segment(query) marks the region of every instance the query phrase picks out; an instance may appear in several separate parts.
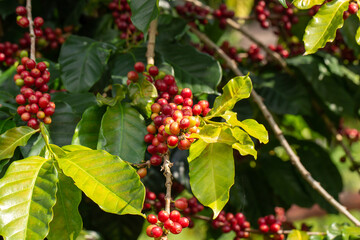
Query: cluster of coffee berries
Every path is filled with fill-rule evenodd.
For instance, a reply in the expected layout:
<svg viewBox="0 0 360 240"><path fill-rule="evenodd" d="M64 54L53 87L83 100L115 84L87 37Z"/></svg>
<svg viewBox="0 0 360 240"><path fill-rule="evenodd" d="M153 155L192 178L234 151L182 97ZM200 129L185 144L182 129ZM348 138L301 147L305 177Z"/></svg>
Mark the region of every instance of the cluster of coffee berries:
<svg viewBox="0 0 360 240"><path fill-rule="evenodd" d="M10 66L14 64L16 61L15 56L16 58L17 51L19 50L19 46L17 44L7 41L3 43L0 43L0 64L1 62L5 63L6 66Z"/></svg>
<svg viewBox="0 0 360 240"><path fill-rule="evenodd" d="M299 19L296 13L295 7L293 5L287 4L288 8L284 8L277 0L277 2L269 5L270 7L270 11L275 13L279 15L280 17L281 18L277 18L271 19L271 24L274 26L279 26L283 27L283 28L287 34L291 36L291 30L293 25L298 23Z"/></svg>
<svg viewBox="0 0 360 240"><path fill-rule="evenodd" d="M231 44L227 41L224 41L220 47L229 57L239 63L243 61L242 60L238 53L237 49L234 47L229 45Z"/></svg>
<svg viewBox="0 0 360 240"><path fill-rule="evenodd" d="M188 150L194 139L190 137L191 133L197 133L200 122L199 115L205 116L210 110L208 101L203 100L196 104L193 103L192 92L189 88L183 88L180 94L175 81L175 77L161 71L155 66L148 65L145 73L145 67L143 63L137 62L134 66L135 71L128 72L128 76L127 84L138 81L140 76L154 84L158 92L159 96L155 103L151 107L151 118L153 121L147 128L148 133L144 138L144 142L151 144L147 147L147 151L152 155L150 159L151 165L156 166L160 165L162 161L161 155L166 153L168 149L177 147L181 150Z"/></svg>
<svg viewBox="0 0 360 240"><path fill-rule="evenodd" d="M289 56L289 51L285 49L280 45L275 46L273 45L269 45L268 47L271 51L279 53L283 58L288 58Z"/></svg>
<svg viewBox="0 0 360 240"><path fill-rule="evenodd" d="M208 15L210 12L210 11L206 9L189 2L187 2L183 5L177 5L176 8L177 13L182 17L186 19L190 22L196 25L195 21L196 22L197 22L204 25L208 24Z"/></svg>
<svg viewBox="0 0 360 240"><path fill-rule="evenodd" d="M17 23L20 27L25 28L29 27L29 21L27 17L27 9L23 6L18 6L16 9L16 14L18 15L16 21L17 19Z"/></svg>
<svg viewBox="0 0 360 240"><path fill-rule="evenodd" d="M262 28L269 28L270 24L269 20L268 19L270 15L270 13L269 9L266 8L266 2L264 1L259 1L255 7L255 10L256 18L259 22Z"/></svg>
<svg viewBox="0 0 360 240"><path fill-rule="evenodd" d="M51 124L51 117L55 111L55 104L49 100L51 100L51 96L47 93L49 89L47 84L50 79L50 74L47 69L47 63L43 62L36 63L35 61L26 57L21 58L21 64L17 68L17 74L14 75L14 80L17 86L21 86L20 92L21 94L17 95L15 101L20 105L17 109L17 113L20 115L22 120L26 122L28 126L37 129L39 126L39 122L42 121L46 124Z"/></svg>
<svg viewBox="0 0 360 240"><path fill-rule="evenodd" d="M120 31L120 38L123 39L128 39L131 35L136 41L140 41L142 40L144 36L142 32L137 31L136 27L132 24L131 17L131 9L129 5L127 0L118 0L114 0L108 4L108 9L113 12L112 13L113 18L115 23L117 27Z"/></svg>
<svg viewBox="0 0 360 240"><path fill-rule="evenodd" d="M348 10L346 12L345 11L343 16L345 20L347 17L348 19L349 15L353 14L357 14L358 10L359 10L359 6L357 2L355 0L354 2L350 2L349 5Z"/></svg>
<svg viewBox="0 0 360 240"><path fill-rule="evenodd" d="M176 210L174 210L169 213L166 211L162 210L155 216L154 214L150 214L147 216L147 220L150 224L152 224L147 227L146 232L147 236L155 238L161 237L165 232L166 236L170 231L173 234L177 234L181 233L183 228L187 228L189 225L189 220L185 217L181 217L181 214Z"/></svg>
<svg viewBox="0 0 360 240"><path fill-rule="evenodd" d="M212 221L211 225L216 229L220 229L224 233L228 233L233 230L236 234L236 238L235 236L234 240L239 240L242 238L249 238L250 234L246 230L250 228L250 222L246 221L246 218L243 213L236 213L235 215L232 213L226 213L225 211L221 211L217 218Z"/></svg>
<svg viewBox="0 0 360 240"><path fill-rule="evenodd" d="M264 56L264 55L260 53L260 48L255 44L251 44L247 53L248 53L248 57L254 62L259 62L263 61L265 57Z"/></svg>
<svg viewBox="0 0 360 240"><path fill-rule="evenodd" d="M178 199L174 201L174 207L180 210L181 210L184 215L188 216L191 223L192 225L191 216L192 215L194 215L204 210L204 206L198 202L198 200L194 197L187 199L183 197Z"/></svg>
<svg viewBox="0 0 360 240"><path fill-rule="evenodd" d="M353 49L352 49L347 46L341 33L341 31L337 30L335 40L332 42L327 43L324 49L326 51L346 61L354 61L356 58L356 56Z"/></svg>
<svg viewBox="0 0 360 240"><path fill-rule="evenodd" d="M360 138L360 133L357 129L351 128L345 128L341 130L341 134L350 140L351 142L355 142L359 140Z"/></svg>
<svg viewBox="0 0 360 240"><path fill-rule="evenodd" d="M224 3L219 5L219 8L214 10L213 13L214 18L218 19L219 21L219 26L221 29L225 29L227 24L227 19L230 18L230 19L234 17L234 11L228 10L226 4L225 5Z"/></svg>
<svg viewBox="0 0 360 240"><path fill-rule="evenodd" d="M274 215L267 215L269 216L261 217L258 220L259 230L263 233L272 233L272 235L269 235L269 239L279 240L283 240L284 239L284 235L283 234L279 234L279 232L281 229L282 222L276 219Z"/></svg>

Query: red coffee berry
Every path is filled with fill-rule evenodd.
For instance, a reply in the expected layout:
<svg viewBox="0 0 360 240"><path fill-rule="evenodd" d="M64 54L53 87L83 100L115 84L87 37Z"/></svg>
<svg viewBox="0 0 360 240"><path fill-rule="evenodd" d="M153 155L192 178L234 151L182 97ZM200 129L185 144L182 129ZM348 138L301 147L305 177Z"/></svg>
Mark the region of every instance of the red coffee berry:
<svg viewBox="0 0 360 240"><path fill-rule="evenodd" d="M202 108L200 104L195 104L193 107L192 111L194 116L195 114L196 116L201 114L202 110Z"/></svg>
<svg viewBox="0 0 360 240"><path fill-rule="evenodd" d="M272 225L271 223L270 230L271 232L276 233L280 230L281 226L279 224L275 223L273 223Z"/></svg>
<svg viewBox="0 0 360 240"><path fill-rule="evenodd" d="M31 70L30 74L32 77L37 78L41 76L41 73L39 69L35 68Z"/></svg>
<svg viewBox="0 0 360 240"><path fill-rule="evenodd" d="M184 217L181 217L178 222L182 227L183 228L187 228L188 227L190 222L189 222L188 218Z"/></svg>
<svg viewBox="0 0 360 240"><path fill-rule="evenodd" d="M50 116L46 116L43 120L44 124L51 124L52 120Z"/></svg>
<svg viewBox="0 0 360 240"><path fill-rule="evenodd" d="M43 62L39 62L36 67L38 68L36 69L38 69L42 72L44 72L45 71L47 67L45 63Z"/></svg>
<svg viewBox="0 0 360 240"><path fill-rule="evenodd" d="M29 112L23 112L25 113L21 114L21 119L24 121L30 121L28 120L32 117L31 116Z"/></svg>
<svg viewBox="0 0 360 240"><path fill-rule="evenodd" d="M22 105L26 103L26 99L24 95L20 94L18 95L17 95L15 99L17 104Z"/></svg>
<svg viewBox="0 0 360 240"><path fill-rule="evenodd" d="M202 110L206 110L204 109L209 108L209 102L205 100L202 100L197 103L202 107Z"/></svg>
<svg viewBox="0 0 360 240"><path fill-rule="evenodd" d="M178 142L178 137L173 135L169 136L167 139L167 143L169 147L173 147L172 148L177 146Z"/></svg>
<svg viewBox="0 0 360 240"><path fill-rule="evenodd" d="M202 115L205 117L208 113L209 112L212 110L210 108L206 108L205 111L204 109Z"/></svg>
<svg viewBox="0 0 360 240"><path fill-rule="evenodd" d="M169 85L168 91L170 95L174 95L178 94L178 87L175 85L171 85L170 87Z"/></svg>
<svg viewBox="0 0 360 240"><path fill-rule="evenodd" d="M34 26L39 28L42 27L44 23L44 19L41 17L37 17L32 21L34 22Z"/></svg>
<svg viewBox="0 0 360 240"><path fill-rule="evenodd" d="M30 104L37 103L38 101L38 97L37 99L36 95L31 95L28 99L28 100Z"/></svg>
<svg viewBox="0 0 360 240"><path fill-rule="evenodd" d="M266 233L270 230L269 229L268 225L264 224L263 224L259 226L259 230L264 233Z"/></svg>
<svg viewBox="0 0 360 240"><path fill-rule="evenodd" d="M156 166L157 166L161 165L162 161L162 160L161 156L157 155L152 155L152 158L151 156L150 161L151 165ZM150 145L148 146L152 146L154 145Z"/></svg>
<svg viewBox="0 0 360 240"><path fill-rule="evenodd" d="M39 106L35 103L34 103L30 105L30 112L34 114L36 114L39 110Z"/></svg>
<svg viewBox="0 0 360 240"><path fill-rule="evenodd" d="M224 226L223 226L221 230L222 230L223 233L227 233L231 231L231 227L227 225L226 225Z"/></svg>
<svg viewBox="0 0 360 240"><path fill-rule="evenodd" d="M43 36L43 32L42 29L38 28L34 28L34 33L36 37L42 37Z"/></svg>
<svg viewBox="0 0 360 240"><path fill-rule="evenodd" d="M164 143L160 143L157 147L157 152L161 154L165 154L167 152L168 148L166 144Z"/></svg>
<svg viewBox="0 0 360 240"><path fill-rule="evenodd" d="M169 86L173 85L175 83L175 79L174 76L170 75L166 75L163 80L164 80L165 84Z"/></svg>
<svg viewBox="0 0 360 240"><path fill-rule="evenodd" d="M170 214L166 211L163 210L158 213L158 217L159 221L164 222L168 220L170 216Z"/></svg>
<svg viewBox="0 0 360 240"><path fill-rule="evenodd" d="M147 130L149 134L155 134L156 132L156 127L153 125L151 124L147 126Z"/></svg>
<svg viewBox="0 0 360 240"><path fill-rule="evenodd" d="M158 238L162 236L163 232L162 228L157 226L153 228L152 228L151 232L154 238Z"/></svg>
<svg viewBox="0 0 360 240"><path fill-rule="evenodd" d="M183 106L188 106L192 107L193 105L193 100L190 98L185 98L183 102Z"/></svg>
<svg viewBox="0 0 360 240"><path fill-rule="evenodd" d="M33 77L29 76L28 76L24 78L24 83L25 85L30 87L30 86L34 85L35 81L35 79Z"/></svg>
<svg viewBox="0 0 360 240"><path fill-rule="evenodd" d="M136 82L137 81L139 77L137 72L133 71L129 71L131 72L128 72L127 76L129 80L134 81L132 82Z"/></svg>
<svg viewBox="0 0 360 240"><path fill-rule="evenodd" d="M20 27L25 28L27 28L29 25L29 19L28 21L27 17L19 17L17 21L17 23Z"/></svg>
<svg viewBox="0 0 360 240"><path fill-rule="evenodd" d="M36 129L39 127L37 119L33 118L29 119L29 120L27 124L29 127Z"/></svg>
<svg viewBox="0 0 360 240"><path fill-rule="evenodd" d="M138 62L136 63L135 63L134 67L135 71L141 73L145 71L145 67L143 63L142 62Z"/></svg>
<svg viewBox="0 0 360 240"><path fill-rule="evenodd" d="M169 230L174 227L174 222L172 220L168 219L169 220L165 221L164 226L165 229Z"/></svg>
<svg viewBox="0 0 360 240"><path fill-rule="evenodd" d="M22 16L26 16L27 12L26 8L23 6L18 6L16 9L16 14Z"/></svg>
<svg viewBox="0 0 360 240"><path fill-rule="evenodd" d="M178 234L181 233L182 229L182 225L181 227L180 223L176 222L174 222L174 226L170 229L170 232L174 234Z"/></svg>
<svg viewBox="0 0 360 240"><path fill-rule="evenodd" d="M178 222L179 221L181 217L180 213L176 210L172 210L174 211L171 211L170 215L170 219L175 222Z"/></svg>
<svg viewBox="0 0 360 240"><path fill-rule="evenodd" d="M139 175L140 179L144 178L147 174L147 169L145 168L141 168L137 170L137 174Z"/></svg>
<svg viewBox="0 0 360 240"><path fill-rule="evenodd" d="M50 89L49 88L47 84L43 84L40 88L39 90L42 92L46 92Z"/></svg>
<svg viewBox="0 0 360 240"><path fill-rule="evenodd" d="M36 66L36 64L34 60L30 59L29 58L26 62L26 67L29 69L34 69Z"/></svg>
<svg viewBox="0 0 360 240"><path fill-rule="evenodd" d="M190 124L190 120L188 118L184 118L181 120L179 125L181 129L185 129L189 128Z"/></svg>
<svg viewBox="0 0 360 240"><path fill-rule="evenodd" d="M44 109L44 114L45 112L46 116L52 116L54 114L55 110L55 109L51 107L47 107Z"/></svg>
<svg viewBox="0 0 360 240"><path fill-rule="evenodd" d="M151 214L150 213L147 217L147 221L151 224L156 224L157 222L157 217L155 215Z"/></svg>
<svg viewBox="0 0 360 240"><path fill-rule="evenodd" d="M45 113L42 111L38 111L36 115L38 119L42 119L45 118Z"/></svg>
<svg viewBox="0 0 360 240"><path fill-rule="evenodd" d="M184 88L181 92L181 96L185 99L186 98L191 98L192 94L192 91L188 88Z"/></svg>
<svg viewBox="0 0 360 240"><path fill-rule="evenodd" d="M158 75L159 71L157 67L155 66L151 66L148 71L151 76L153 76L153 77Z"/></svg>
<svg viewBox="0 0 360 240"><path fill-rule="evenodd" d="M187 199L185 198L180 198L176 200L175 203L175 207L181 210L183 210L187 208L188 206Z"/></svg>
<svg viewBox="0 0 360 240"><path fill-rule="evenodd" d="M147 143L151 143L154 138L154 135L152 134L146 134L144 137L144 141ZM40 102L39 100L39 104L40 106Z"/></svg>
<svg viewBox="0 0 360 240"><path fill-rule="evenodd" d="M47 97L44 96L40 98L38 102L39 106L43 109L45 109L49 103L49 101Z"/></svg>
<svg viewBox="0 0 360 240"><path fill-rule="evenodd" d="M17 112L20 116L24 113L26 112L25 107L26 106L18 106L17 111Z"/></svg>
<svg viewBox="0 0 360 240"><path fill-rule="evenodd" d="M358 4L356 2L352 2L349 4L348 11L350 14L356 14L358 12L359 8Z"/></svg>
<svg viewBox="0 0 360 240"><path fill-rule="evenodd" d="M22 72L26 70L24 65L19 65L16 70L17 72L17 73L21 74Z"/></svg>
<svg viewBox="0 0 360 240"><path fill-rule="evenodd" d="M178 144L178 148L181 150L186 150L190 148L191 144L191 142L187 139L182 139L184 140L180 140Z"/></svg>
<svg viewBox="0 0 360 240"><path fill-rule="evenodd" d="M146 233L148 237L154 237L152 231L153 228L157 227L157 225L149 225L146 230Z"/></svg>

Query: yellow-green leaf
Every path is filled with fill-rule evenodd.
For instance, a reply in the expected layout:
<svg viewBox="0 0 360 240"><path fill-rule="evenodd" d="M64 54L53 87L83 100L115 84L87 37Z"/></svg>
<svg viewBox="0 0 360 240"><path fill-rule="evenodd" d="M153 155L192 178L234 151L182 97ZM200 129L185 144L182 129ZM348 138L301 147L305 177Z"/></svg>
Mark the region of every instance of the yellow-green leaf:
<svg viewBox="0 0 360 240"><path fill-rule="evenodd" d="M309 9L316 5L320 5L325 1L323 0L294 0L292 3L294 6L300 9Z"/></svg>
<svg viewBox="0 0 360 240"><path fill-rule="evenodd" d="M223 91L222 95L217 97L215 100L214 105L211 111L207 114L206 119L210 119L216 116L219 116L225 113L225 111L232 109L236 103L242 99L249 97L252 90L252 86L251 79L247 76L239 76L232 79L223 87Z"/></svg>
<svg viewBox="0 0 360 240"><path fill-rule="evenodd" d="M250 155L254 156L255 160L257 157L257 152L255 149L254 144L248 134L239 128L237 127L235 128L231 128L232 134L237 140L238 142L235 143L231 146L235 149L238 150L241 155Z"/></svg>
<svg viewBox="0 0 360 240"><path fill-rule="evenodd" d="M105 211L117 214L135 214L142 215L141 212L145 196L145 189L137 173L130 165L123 161L117 156L112 155L102 150L82 150L68 153L63 157L58 160L59 165L65 174L73 179L77 187L79 188Z"/></svg>
<svg viewBox="0 0 360 240"><path fill-rule="evenodd" d="M53 213L52 208L55 204L56 200L55 196L57 188L56 184L58 180L57 173L53 161L37 156L33 156L22 160L13 162L8 169L5 175L0 181L0 234L7 240L43 240L47 235L49 231L49 224L53 217Z"/></svg>
<svg viewBox="0 0 360 240"><path fill-rule="evenodd" d="M35 130L29 127L23 126L20 127L18 127L10 129L1 135L0 136L0 160L6 159L12 157L16 148L19 146L25 146L32 135L39 131Z"/></svg>
<svg viewBox="0 0 360 240"><path fill-rule="evenodd" d="M240 127L245 130L248 134L256 138L261 142L266 144L269 140L268 137L268 133L263 125L258 123L256 120L251 119L247 119L243 121L238 121L237 117L237 113L230 111L226 111L221 117L225 119L227 123L234 127Z"/></svg>
<svg viewBox="0 0 360 240"><path fill-rule="evenodd" d="M297 230L292 230L290 234L288 235L287 240L309 240L309 237L306 232L301 231Z"/></svg>
<svg viewBox="0 0 360 240"><path fill-rule="evenodd" d="M212 124L208 124L201 128L200 132L196 134L192 134L191 137L200 139L207 143L227 143L225 144L231 145L235 143L236 141L228 127L224 126L214 125Z"/></svg>
<svg viewBox="0 0 360 240"><path fill-rule="evenodd" d="M215 219L228 201L229 197L229 191L234 182L235 171L232 146L222 143L211 143L197 142L191 146L190 150L189 165L190 184L194 195L202 204L211 208L214 212L214 217Z"/></svg>
<svg viewBox="0 0 360 240"><path fill-rule="evenodd" d="M316 52L319 48L323 48L327 42L331 42L335 39L337 29L341 28L344 22L343 15L344 11L348 10L349 0L337 0L325 4L321 7L317 13L310 21L305 30L304 39L306 54L311 54Z"/></svg>

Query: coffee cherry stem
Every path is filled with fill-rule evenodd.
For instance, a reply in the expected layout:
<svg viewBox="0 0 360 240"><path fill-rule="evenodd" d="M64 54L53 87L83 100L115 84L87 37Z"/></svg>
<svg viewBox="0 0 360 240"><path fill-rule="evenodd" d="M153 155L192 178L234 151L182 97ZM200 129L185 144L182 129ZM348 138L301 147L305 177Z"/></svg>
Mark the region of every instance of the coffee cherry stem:
<svg viewBox="0 0 360 240"><path fill-rule="evenodd" d="M32 9L31 0L27 0L26 3L27 15L29 23L30 39L31 43L30 48L30 59L34 60L35 62L35 36L33 24L32 13Z"/></svg>
<svg viewBox="0 0 360 240"><path fill-rule="evenodd" d="M134 167L139 168L150 168L151 164L150 160L148 160L144 162L139 164L130 164Z"/></svg>
<svg viewBox="0 0 360 240"><path fill-rule="evenodd" d="M171 195L172 181L172 177L171 168L173 164L170 161L170 152L168 151L164 154L163 158L163 162L162 171L164 171L164 175L166 179L165 185L166 189L165 202L165 211L169 213L170 214ZM165 233L161 238L161 240L166 240L168 239Z"/></svg>

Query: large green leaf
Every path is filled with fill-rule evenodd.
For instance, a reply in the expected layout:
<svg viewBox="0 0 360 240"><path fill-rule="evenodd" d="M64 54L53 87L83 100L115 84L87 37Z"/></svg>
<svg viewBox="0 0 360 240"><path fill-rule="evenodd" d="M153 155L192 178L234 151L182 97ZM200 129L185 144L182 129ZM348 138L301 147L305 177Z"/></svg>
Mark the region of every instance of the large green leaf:
<svg viewBox="0 0 360 240"><path fill-rule="evenodd" d="M65 174L73 179L77 187L79 188L105 211L117 214L135 214L142 215L141 212L145 196L145 188L141 182L136 170L116 156L114 156L102 150L86 150L84 151L77 151L71 152L58 160L60 166Z"/></svg>
<svg viewBox="0 0 360 240"><path fill-rule="evenodd" d="M190 151L190 155L188 159L189 163L190 173L189 171L191 189L196 198L204 205L210 207L214 212L214 217L215 219L228 201L230 188L234 184L235 170L232 147L223 143L215 143L207 144L201 141L192 144ZM197 150L199 147L202 151ZM194 156L192 152L196 153Z"/></svg>
<svg viewBox="0 0 360 240"><path fill-rule="evenodd" d="M240 154L244 156L245 155L252 155L256 160L257 156L257 152L254 146L254 144L250 137L247 133L240 129L241 128L235 127L237 128L231 128L232 135L236 138L237 142L232 145L233 148L239 151Z"/></svg>
<svg viewBox="0 0 360 240"><path fill-rule="evenodd" d="M66 103L60 102L56 104L56 109L54 114L52 117L52 122L49 128L50 133L52 142L57 145L61 146L70 144L77 123L80 119L80 117L76 114L74 112L70 105Z"/></svg>
<svg viewBox="0 0 360 240"><path fill-rule="evenodd" d="M13 75L16 71L16 66L14 65L12 66L4 72L2 74L1 72L0 79L0 85L13 76ZM0 7L1 5L1 0L0 2Z"/></svg>
<svg viewBox="0 0 360 240"><path fill-rule="evenodd" d="M88 108L93 105L96 105L96 98L93 93L74 93L62 92L52 93L52 101L57 102L59 101L64 102L70 105L74 111L78 114L82 114Z"/></svg>
<svg viewBox="0 0 360 240"><path fill-rule="evenodd" d="M87 92L94 84L100 80L110 56L111 51L106 43L97 42L88 38L71 35L63 45L60 52L59 61L61 68L61 78L66 89L71 92Z"/></svg>
<svg viewBox="0 0 360 240"><path fill-rule="evenodd" d="M268 137L268 133L263 125L258 123L256 120L251 119L247 119L243 121L238 121L237 117L237 113L230 111L226 111L221 117L225 119L227 123L234 127L240 127L245 130L248 134L256 138L261 142L266 143L269 141Z"/></svg>
<svg viewBox="0 0 360 240"><path fill-rule="evenodd" d="M148 30L151 21L157 18L159 12L158 8L159 0L138 0L134 1L130 1L131 13L132 13L131 18L133 24L140 30L146 34Z"/></svg>
<svg viewBox="0 0 360 240"><path fill-rule="evenodd" d="M82 219L78 210L78 207L81 201L82 194L80 189L75 186L74 182L71 178L66 176L61 170L62 169L58 169L58 176L59 180L57 184L58 189L56 195L57 202L53 208L54 215L54 219L50 222L50 231L47 237L50 240L72 240L76 239L82 228Z"/></svg>
<svg viewBox="0 0 360 240"><path fill-rule="evenodd" d="M108 107L103 117L101 124L101 128L99 138L98 149L103 149L114 155L117 155L126 161L134 163L138 163L144 159L146 145L143 139L147 132L144 119L141 114L127 103L119 103L113 107Z"/></svg>
<svg viewBox="0 0 360 240"><path fill-rule="evenodd" d="M156 44L156 50L159 51L164 58L166 62L173 66L175 73L176 82L181 88L189 87L196 96L203 93L214 94L218 93L216 89L221 79L222 71L219 63L207 54L201 53L191 46L186 46L178 44Z"/></svg>
<svg viewBox="0 0 360 240"><path fill-rule="evenodd" d="M309 237L307 233L303 231L296 230L292 230L289 235L288 234L287 240L309 240Z"/></svg>
<svg viewBox="0 0 360 240"><path fill-rule="evenodd" d="M25 146L30 137L38 131L33 129L29 127L21 126L23 127L18 127L10 129L1 135L0 136L0 160L1 160L12 157L16 148L19 146Z"/></svg>
<svg viewBox="0 0 360 240"><path fill-rule="evenodd" d="M305 50L306 50L305 54L311 54L316 52L319 48L323 48L327 42L334 40L336 34L336 30L342 27L343 23L344 23L343 14L348 8L349 0L338 0L325 4L321 7L317 13L311 20L306 28L304 38Z"/></svg>
<svg viewBox="0 0 360 240"><path fill-rule="evenodd" d="M8 130L12 128L16 127L16 126L15 122L12 119L8 118L10 119L0 120L0 134L2 134Z"/></svg>
<svg viewBox="0 0 360 240"><path fill-rule="evenodd" d="M45 238L49 231L49 224L53 217L52 208L56 201L55 195L57 190L56 183L58 181L57 174L53 161L43 158L37 156L33 156L22 160L13 162L8 169L5 175L0 181L0 234L7 240L36 239L41 240Z"/></svg>
<svg viewBox="0 0 360 240"><path fill-rule="evenodd" d="M72 144L82 145L96 150L98 141L101 124L102 117L106 110L106 107L92 106L86 110L82 116L82 118L76 127L72 142Z"/></svg>
<svg viewBox="0 0 360 240"><path fill-rule="evenodd" d="M151 111L151 106L154 102L154 100L158 97L158 93L154 85L142 77L141 77L138 82L129 84L129 96L132 101L131 104L132 105L136 107L144 114L148 117L150 117L152 112Z"/></svg>
<svg viewBox="0 0 360 240"><path fill-rule="evenodd" d="M249 97L252 90L252 86L251 79L247 76L239 76L232 79L223 87L223 91L222 95L217 97L215 100L214 105L211 111L207 114L206 118L210 119L216 116L220 116L226 112L227 110L231 110L239 100Z"/></svg>
<svg viewBox="0 0 360 240"><path fill-rule="evenodd" d="M286 1L287 0L278 0L282 5L283 7L288 8Z"/></svg>
<svg viewBox="0 0 360 240"><path fill-rule="evenodd" d="M326 0L294 0L292 3L294 6L300 9L309 9L316 5L320 5Z"/></svg>

